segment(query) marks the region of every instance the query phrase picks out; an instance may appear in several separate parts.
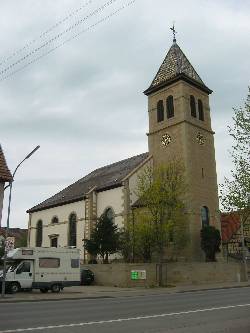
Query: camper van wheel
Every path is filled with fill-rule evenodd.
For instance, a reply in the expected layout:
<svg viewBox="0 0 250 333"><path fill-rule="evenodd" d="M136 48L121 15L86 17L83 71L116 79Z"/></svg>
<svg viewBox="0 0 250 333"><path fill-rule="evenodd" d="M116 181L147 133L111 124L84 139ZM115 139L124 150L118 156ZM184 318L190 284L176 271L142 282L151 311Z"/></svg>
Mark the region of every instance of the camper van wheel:
<svg viewBox="0 0 250 333"><path fill-rule="evenodd" d="M20 285L16 282L12 282L14 283L11 283L10 288L10 292L13 294L17 293L20 289Z"/></svg>
<svg viewBox="0 0 250 333"><path fill-rule="evenodd" d="M61 289L61 286L58 284L53 284L51 287L51 291L54 293L59 293Z"/></svg>
<svg viewBox="0 0 250 333"><path fill-rule="evenodd" d="M47 293L48 291L48 289L46 288L41 288L40 291L42 293Z"/></svg>

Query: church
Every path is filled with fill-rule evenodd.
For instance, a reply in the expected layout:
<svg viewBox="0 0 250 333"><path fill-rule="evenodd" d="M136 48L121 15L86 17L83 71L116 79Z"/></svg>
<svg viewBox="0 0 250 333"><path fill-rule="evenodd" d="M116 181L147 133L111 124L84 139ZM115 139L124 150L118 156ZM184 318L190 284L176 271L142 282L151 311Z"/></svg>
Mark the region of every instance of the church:
<svg viewBox="0 0 250 333"><path fill-rule="evenodd" d="M220 218L214 141L214 133L211 126L211 115L209 103L209 95L213 92L205 84L198 74L177 43L174 35L173 43L150 86L144 93L148 99L148 108L149 130L147 134L148 140L148 152L97 169L43 202L28 210L29 215L28 236L28 245L50 247L77 246L81 251L81 256L85 263L87 256L83 248L83 239L88 238L99 217L105 212L113 218L118 227L126 226L126 221L134 204L138 199L135 194L138 174L148 165L164 164L175 156L180 157L184 163L188 186L187 212L189 221L190 245L185 257L191 260L202 260L202 255L200 247L200 228L205 225L212 225L220 230Z"/></svg>

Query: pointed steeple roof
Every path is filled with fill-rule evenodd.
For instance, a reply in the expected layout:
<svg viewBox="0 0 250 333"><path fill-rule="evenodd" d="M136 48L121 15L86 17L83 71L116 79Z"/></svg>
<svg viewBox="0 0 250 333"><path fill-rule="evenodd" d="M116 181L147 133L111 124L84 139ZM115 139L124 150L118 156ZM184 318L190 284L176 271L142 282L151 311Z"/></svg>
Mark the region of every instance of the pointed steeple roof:
<svg viewBox="0 0 250 333"><path fill-rule="evenodd" d="M180 79L187 81L192 84L209 93L213 92L204 84L204 83L192 65L176 42L174 41L165 58L157 73L150 86L144 93L148 95L152 92L156 91L163 87L175 82Z"/></svg>
<svg viewBox="0 0 250 333"><path fill-rule="evenodd" d="M8 182L12 180L12 176L8 168L3 151L0 143L0 182Z"/></svg>

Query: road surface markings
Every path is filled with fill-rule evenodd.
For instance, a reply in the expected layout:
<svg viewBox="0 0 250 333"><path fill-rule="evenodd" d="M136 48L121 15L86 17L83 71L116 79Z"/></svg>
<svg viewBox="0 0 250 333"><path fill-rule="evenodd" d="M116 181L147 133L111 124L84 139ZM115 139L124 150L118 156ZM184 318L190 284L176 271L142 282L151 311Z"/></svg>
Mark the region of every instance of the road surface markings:
<svg viewBox="0 0 250 333"><path fill-rule="evenodd" d="M209 308L193 310L177 312L169 313L154 315L142 316L126 318L114 319L110 320L94 321L89 322L77 323L49 326L40 327L15 329L0 331L0 333L16 333L21 332L45 330L61 328L78 327L90 325L97 325L104 324L121 322L137 320L149 319L166 317L171 316L175 316L189 314L204 312L230 309L237 308L250 307L250 304L242 304L238 305L234 305L218 307Z"/></svg>

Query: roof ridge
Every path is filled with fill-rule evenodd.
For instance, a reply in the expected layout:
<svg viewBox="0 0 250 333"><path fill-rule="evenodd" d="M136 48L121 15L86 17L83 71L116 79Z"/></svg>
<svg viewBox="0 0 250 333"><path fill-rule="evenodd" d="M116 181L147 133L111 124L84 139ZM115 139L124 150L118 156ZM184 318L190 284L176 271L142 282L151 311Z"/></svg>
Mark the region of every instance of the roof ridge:
<svg viewBox="0 0 250 333"><path fill-rule="evenodd" d="M111 163L96 169L91 172L87 175L85 177L95 172L96 171L104 169L110 167L117 165L121 163L132 159L143 155L150 154L147 152L140 154L127 158L123 159L123 160Z"/></svg>

